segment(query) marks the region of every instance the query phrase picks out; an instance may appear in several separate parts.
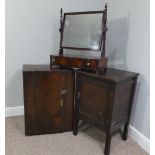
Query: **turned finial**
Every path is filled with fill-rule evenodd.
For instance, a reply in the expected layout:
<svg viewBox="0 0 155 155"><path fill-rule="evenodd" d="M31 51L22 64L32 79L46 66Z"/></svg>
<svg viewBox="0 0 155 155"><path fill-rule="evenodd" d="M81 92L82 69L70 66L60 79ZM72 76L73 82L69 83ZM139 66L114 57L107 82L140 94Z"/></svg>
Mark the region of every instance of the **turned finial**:
<svg viewBox="0 0 155 155"><path fill-rule="evenodd" d="M107 2L105 6L105 11L107 11Z"/></svg>
<svg viewBox="0 0 155 155"><path fill-rule="evenodd" d="M60 14L60 31L62 29L63 17L63 11L61 7Z"/></svg>
<svg viewBox="0 0 155 155"><path fill-rule="evenodd" d="M60 12L60 29L59 27L60 35L60 44L59 55L63 55L63 48L61 46L62 38L63 24L63 11L61 7Z"/></svg>

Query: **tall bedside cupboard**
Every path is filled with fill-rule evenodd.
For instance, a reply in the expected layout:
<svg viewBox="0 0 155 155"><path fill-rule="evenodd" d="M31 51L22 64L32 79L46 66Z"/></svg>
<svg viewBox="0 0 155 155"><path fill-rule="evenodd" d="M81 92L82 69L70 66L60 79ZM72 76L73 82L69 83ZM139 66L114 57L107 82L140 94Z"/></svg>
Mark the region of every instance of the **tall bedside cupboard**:
<svg viewBox="0 0 155 155"><path fill-rule="evenodd" d="M74 75L72 71L67 69L61 69L58 67L54 66L50 69L50 65L24 65L23 68L23 78L24 96L24 100L25 122L25 134L28 135L44 134L55 133L59 132L70 131L72 130L72 126L73 120L72 121L73 103L73 99L74 79Z"/></svg>

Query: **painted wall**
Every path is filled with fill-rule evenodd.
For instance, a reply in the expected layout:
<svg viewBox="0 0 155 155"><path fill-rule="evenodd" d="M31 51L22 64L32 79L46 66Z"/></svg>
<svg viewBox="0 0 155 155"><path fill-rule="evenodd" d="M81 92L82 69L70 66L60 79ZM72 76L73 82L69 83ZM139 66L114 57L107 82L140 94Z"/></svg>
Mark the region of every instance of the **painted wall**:
<svg viewBox="0 0 155 155"><path fill-rule="evenodd" d="M59 11L62 6L65 12L71 11L100 10L104 8L105 1L101 0L84 0L86 1L78 0L57 0L53 1L49 0L11 0L6 0L6 107L20 106L23 105L22 66L24 64L49 64L49 55L58 52L59 42ZM148 138L150 133L149 122L150 109L149 98L149 0L116 0L118 1L110 0L108 2L108 29L106 47L107 51L106 54L109 58L108 66L118 68L134 71L140 73L140 78L139 76L131 123L133 126ZM89 54L98 55L100 53L91 53Z"/></svg>
<svg viewBox="0 0 155 155"><path fill-rule="evenodd" d="M107 39L108 37L107 44L107 55L109 56L110 60L109 66L112 66L118 68L134 71L140 73L137 86L133 110L132 113L131 124L139 131L143 134L149 139L150 137L150 68L150 42L150 28L149 21L150 23L149 10L149 0L118 0L116 1L109 1L109 29Z"/></svg>
<svg viewBox="0 0 155 155"><path fill-rule="evenodd" d="M71 11L76 11L93 10L104 9L104 2L101 0L75 0L77 1L69 0L25 0L6 0L6 107L9 107L23 105L22 80L22 64L40 64L49 63L49 58L50 54L57 52L59 47L59 14L61 6L64 10L64 12Z"/></svg>

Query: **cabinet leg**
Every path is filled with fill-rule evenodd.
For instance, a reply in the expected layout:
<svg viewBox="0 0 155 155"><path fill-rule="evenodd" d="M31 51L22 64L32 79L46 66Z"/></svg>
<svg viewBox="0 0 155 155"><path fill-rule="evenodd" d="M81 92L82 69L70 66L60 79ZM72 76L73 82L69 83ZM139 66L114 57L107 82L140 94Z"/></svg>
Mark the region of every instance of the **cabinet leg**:
<svg viewBox="0 0 155 155"><path fill-rule="evenodd" d="M111 132L108 131L106 134L105 148L104 153L105 155L109 155L110 153L111 139Z"/></svg>
<svg viewBox="0 0 155 155"><path fill-rule="evenodd" d="M124 132L123 130L122 140L126 141L128 136L128 134L129 124L127 122L124 126Z"/></svg>
<svg viewBox="0 0 155 155"><path fill-rule="evenodd" d="M73 124L73 134L76 136L78 133L78 119L75 119L74 123Z"/></svg>
<svg viewBox="0 0 155 155"><path fill-rule="evenodd" d="M77 130L73 130L73 134L76 136L78 133L78 131Z"/></svg>

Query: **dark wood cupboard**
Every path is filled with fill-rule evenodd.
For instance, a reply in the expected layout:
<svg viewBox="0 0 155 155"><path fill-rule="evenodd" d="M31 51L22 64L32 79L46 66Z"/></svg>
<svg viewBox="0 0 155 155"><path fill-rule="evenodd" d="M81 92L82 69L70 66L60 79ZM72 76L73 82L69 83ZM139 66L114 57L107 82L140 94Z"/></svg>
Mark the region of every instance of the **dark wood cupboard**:
<svg viewBox="0 0 155 155"><path fill-rule="evenodd" d="M124 128L122 135L122 140L127 140L128 129L130 121L130 118L138 74L131 72L115 69L107 69L103 72L96 72L92 71L67 69L52 65L24 65L23 70L24 98L25 122L25 134L30 135L45 134L62 132L69 131L73 131L74 136L78 134L79 120L85 121L102 129L106 133L105 150L105 155L109 155L110 151L110 147L112 134L123 126Z"/></svg>
<svg viewBox="0 0 155 155"><path fill-rule="evenodd" d="M24 92L24 96L25 118L25 131L26 135L43 134L61 132L68 131L72 130L72 123L73 101L74 77L73 72L70 70L61 69L58 67L53 66L51 70L49 66L43 65L39 66L31 65L25 65L23 68L23 74Z"/></svg>
<svg viewBox="0 0 155 155"><path fill-rule="evenodd" d="M119 129L124 125L124 130L122 136L122 140L127 140L128 129L130 118L131 113L136 82L138 74L136 73L129 72L116 69L107 69L106 72L100 72L96 73L85 71L86 72L80 71L76 71L76 95L75 97L76 101L74 115L74 123L73 134L77 136L78 130L78 124L79 120L82 120L97 126L104 130L106 134L105 149L105 155L109 155L110 151L110 146L112 133L113 133Z"/></svg>

